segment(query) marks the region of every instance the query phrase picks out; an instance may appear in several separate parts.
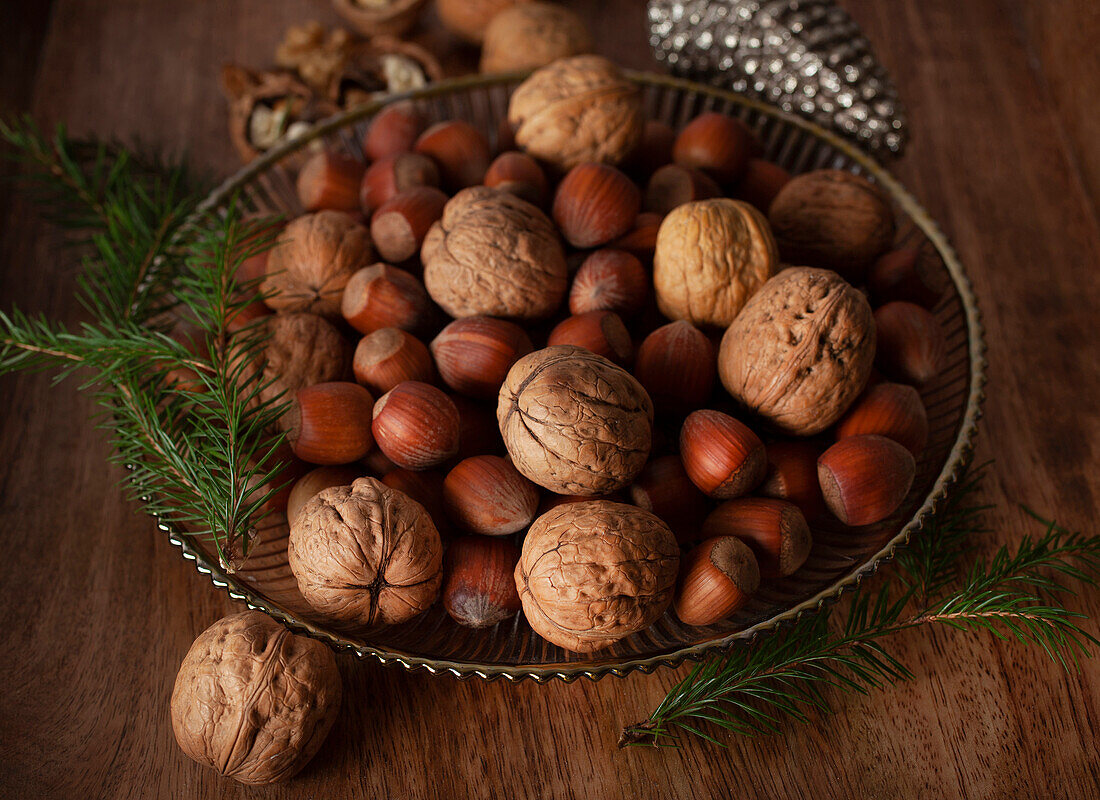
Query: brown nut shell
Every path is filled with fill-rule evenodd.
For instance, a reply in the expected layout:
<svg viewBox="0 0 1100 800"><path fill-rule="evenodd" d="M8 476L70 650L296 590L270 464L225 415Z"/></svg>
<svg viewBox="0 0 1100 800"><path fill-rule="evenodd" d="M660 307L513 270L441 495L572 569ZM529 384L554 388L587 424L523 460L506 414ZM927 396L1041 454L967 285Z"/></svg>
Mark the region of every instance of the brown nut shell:
<svg viewBox="0 0 1100 800"><path fill-rule="evenodd" d="M520 149L538 159L550 162L565 170L585 162L617 164L629 155L641 138L644 120L640 91L611 61L599 56L583 55L559 60L534 72L513 93L509 103L508 120L515 130L515 140Z"/></svg>
<svg viewBox="0 0 1100 800"><path fill-rule="evenodd" d="M365 387L376 396L381 396L403 381L431 382L434 376L432 357L424 343L409 333L397 328L390 327L377 330L363 337L356 348L353 363L353 369L357 382Z"/></svg>
<svg viewBox="0 0 1100 800"><path fill-rule="evenodd" d="M369 392L359 384L347 382L328 382L305 387L297 392L285 417L288 430L287 439L297 457L311 464L326 465L343 465L362 459L370 450L374 442L370 422L374 401Z"/></svg>
<svg viewBox="0 0 1100 800"><path fill-rule="evenodd" d="M341 679L332 651L319 641L296 635L261 612L249 610L224 617L199 635L184 658L174 684L170 706L172 726L179 747L193 760L239 782L251 785L264 785L290 779L318 752L339 713L342 695Z"/></svg>
<svg viewBox="0 0 1100 800"><path fill-rule="evenodd" d="M752 430L735 418L715 410L701 409L690 413L685 420L680 432L680 453L684 467L693 483L708 496L721 499L737 497L750 491L763 480L766 469L766 455L763 443Z"/></svg>
<svg viewBox="0 0 1100 800"><path fill-rule="evenodd" d="M784 262L834 270L851 281L861 280L874 260L891 246L895 231L895 218L886 195L866 178L843 170L819 170L796 176L784 185L770 205L768 216Z"/></svg>
<svg viewBox="0 0 1100 800"><path fill-rule="evenodd" d="M582 19L574 12L555 3L545 2L530 2L507 8L494 16L485 30L480 63L480 72L486 73L528 70L547 65L557 59L591 52L593 48L593 41Z"/></svg>
<svg viewBox="0 0 1100 800"><path fill-rule="evenodd" d="M261 286L267 305L277 311L304 311L331 317L339 317L341 299L345 286L353 273L370 263L372 252L368 230L351 216L342 212L328 210L302 216L290 222L278 237L268 256L266 274Z"/></svg>
<svg viewBox="0 0 1100 800"><path fill-rule="evenodd" d="M596 496L626 487L643 468L651 448L653 411L651 400L636 379L607 359L575 346L552 346L529 354L515 363L499 392L497 418L504 442L516 468L530 480L557 493Z"/></svg>
<svg viewBox="0 0 1100 800"><path fill-rule="evenodd" d="M632 227L641 208L641 194L638 188L624 173L608 165L593 163L585 163L572 168L559 184L553 201L552 216L563 236L575 248L586 249L605 244L627 233Z"/></svg>
<svg viewBox="0 0 1100 800"><path fill-rule="evenodd" d="M826 504L838 519L846 525L859 526L873 524L884 519L897 510L911 488L915 473L915 463L911 453L898 443L881 436L871 435L858 435L841 439L821 455L818 462L819 479Z"/></svg>
<svg viewBox="0 0 1100 800"><path fill-rule="evenodd" d="M690 479L679 456L676 453L651 459L630 487L630 498L634 505L653 513L668 524L679 542L686 543L700 538L700 527L707 514L708 505L706 498Z"/></svg>
<svg viewBox="0 0 1100 800"><path fill-rule="evenodd" d="M364 165L359 159L340 154L324 151L310 157L299 172L296 184L297 194L302 207L308 211L327 209L353 213L359 211L359 190L364 171Z"/></svg>
<svg viewBox="0 0 1100 800"><path fill-rule="evenodd" d="M442 380L455 392L477 398L496 398L509 370L516 361L533 350L533 346L526 332L514 323L489 317L474 316L462 318L449 323L429 345Z"/></svg>
<svg viewBox="0 0 1100 800"><path fill-rule="evenodd" d="M683 204L671 211L662 222L657 236L653 278L658 306L663 314L671 319L684 319L697 325L724 327L730 324L748 300L775 272L779 259L767 220L749 204L724 198L716 198Z"/></svg>
<svg viewBox="0 0 1100 800"><path fill-rule="evenodd" d="M547 339L547 346L564 345L579 346L604 357L620 365L628 365L633 359L633 345L629 332L617 313L609 311L592 311L566 318L551 331Z"/></svg>
<svg viewBox="0 0 1100 800"><path fill-rule="evenodd" d="M594 252L586 258L574 277L569 296L569 310L575 315L593 311L611 311L621 315L629 316L642 310L648 293L649 279L645 268L637 257L623 250L605 248Z"/></svg>
<svg viewBox="0 0 1100 800"><path fill-rule="evenodd" d="M869 388L855 403L838 425L836 433L838 439L856 435L869 434L884 436L898 442L913 454L914 458L918 457L928 440L929 428L927 413L919 394L912 386L885 382Z"/></svg>
<svg viewBox="0 0 1100 800"><path fill-rule="evenodd" d="M290 490L285 513L288 523L292 524L306 503L314 496L324 489L336 486L350 485L354 480L362 476L362 471L356 467L339 465L318 467L308 472L296 481Z"/></svg>
<svg viewBox="0 0 1100 800"><path fill-rule="evenodd" d="M684 624L699 626L713 624L722 620L744 605L759 587L760 571L752 552L744 542L734 537L718 537L704 541L692 550L684 560L680 582L674 601L674 610Z"/></svg>
<svg viewBox="0 0 1100 800"><path fill-rule="evenodd" d="M942 329L932 313L917 304L901 301L894 301L880 307L874 311L878 344L876 363L883 372L901 381L921 386L932 380L939 372L946 357L947 343Z"/></svg>
<svg viewBox="0 0 1100 800"><path fill-rule="evenodd" d="M514 577L515 568L520 556L520 550L508 539L472 535L458 538L449 545L445 559L445 578L443 590L443 605L448 614L460 625L477 629L491 627L515 615L522 608Z"/></svg>
<svg viewBox="0 0 1100 800"><path fill-rule="evenodd" d="M754 553L762 576L772 578L789 576L799 569L808 558L812 544L811 532L806 520L797 506L787 501L767 498L740 498L722 502L705 520L702 530L703 537L732 536L744 541Z"/></svg>
<svg viewBox="0 0 1100 800"><path fill-rule="evenodd" d="M260 395L261 400L273 400L280 395L283 401L288 400L299 389L320 383L342 380L347 377L350 345L337 329L325 319L317 315L305 313L287 313L270 316L264 323L270 335L264 345Z"/></svg>
<svg viewBox="0 0 1100 800"><path fill-rule="evenodd" d="M443 497L448 516L457 524L470 532L490 536L501 536L516 533L529 525L535 517L540 500L538 488L519 473L507 459L492 455L480 455L465 459L452 468L443 482Z"/></svg>
<svg viewBox="0 0 1100 800"><path fill-rule="evenodd" d="M864 296L832 271L805 268L789 268L767 282L746 305L723 336L717 365L722 383L735 399L788 434L809 435L822 431L839 419L867 384L875 355L875 328L870 306Z"/></svg>
<svg viewBox="0 0 1100 800"><path fill-rule="evenodd" d="M686 321L680 320L662 326L647 336L638 349L634 370L634 374L648 392L658 412L664 414L686 414L704 405L712 394L717 372L717 356L715 346L705 334Z"/></svg>
<svg viewBox="0 0 1100 800"><path fill-rule="evenodd" d="M311 607L334 622L356 627L397 624L408 620L430 607L438 596L442 575L442 547L439 535L428 513L418 502L372 478L360 478L350 485L324 489L306 504L291 527L287 558L302 594Z"/></svg>
<svg viewBox="0 0 1100 800"><path fill-rule="evenodd" d="M796 504L808 521L813 522L824 512L825 507L818 478L817 462L821 450L816 444L806 441L780 441L767 444L766 451L768 466L763 483L756 489L756 493L765 497L786 500Z"/></svg>
<svg viewBox="0 0 1100 800"><path fill-rule="evenodd" d="M610 645L631 634L645 629L663 614L672 599L679 562L679 549L669 527L654 515L634 506L598 500L560 505L537 518L526 535L515 576L525 615L535 632L552 643L576 652L591 652Z"/></svg>
<svg viewBox="0 0 1100 800"><path fill-rule="evenodd" d="M441 464L454 456L459 451L460 419L454 402L438 388L422 382L406 381L398 385L378 399L374 406L371 430L380 449L397 466L413 470L426 469Z"/></svg>
<svg viewBox="0 0 1100 800"><path fill-rule="evenodd" d="M340 304L341 313L349 324L361 333L368 334L383 328L392 327L413 332L417 332L426 326L432 312L431 303L423 283L408 271L383 263L378 263L356 271L348 280Z"/></svg>
<svg viewBox="0 0 1100 800"><path fill-rule="evenodd" d="M535 319L549 316L559 306L567 288L567 269L561 243L551 222L539 209L511 194L486 187L474 187L458 193L447 203L441 220L431 227L421 251L426 288L433 300L455 318L481 315L523 319Z"/></svg>

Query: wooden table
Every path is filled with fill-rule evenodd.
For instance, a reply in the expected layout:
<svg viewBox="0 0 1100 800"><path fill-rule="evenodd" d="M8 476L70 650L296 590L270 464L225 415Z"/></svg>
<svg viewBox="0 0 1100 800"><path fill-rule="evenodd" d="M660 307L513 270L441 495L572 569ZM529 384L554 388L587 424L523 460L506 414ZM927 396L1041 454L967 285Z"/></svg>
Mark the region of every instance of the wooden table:
<svg viewBox="0 0 1100 800"><path fill-rule="evenodd" d="M0 380L0 796L41 798L408 797L958 797L1098 797L1099 668L1091 661L1081 674L1065 674L1036 649L946 632L914 632L894 644L916 679L897 689L861 698L837 697L838 714L755 741L730 739L728 751L692 741L680 752L614 748L619 728L647 715L684 670L567 685L461 683L340 658L346 689L346 707L322 752L298 779L283 787L249 791L186 760L173 741L166 705L179 662L197 633L236 606L180 557L137 506L121 499L119 470L106 467L107 445L86 419L93 406L70 381L54 389L45 375ZM1100 303L1100 116L1098 112L1100 12L1093 0L847 0L846 5L876 45L909 106L913 143L895 171L944 225L970 272L985 313L991 368L978 459L997 459L987 491L991 545L1037 531L1019 504L1047 512L1073 528L1094 530L1100 502L1100 340L1095 319ZM198 166L223 174L235 168L215 73L222 62L265 63L285 25L312 17L335 22L326 2L298 0L56 0L7 5L0 63L0 112L28 109L45 125L64 119L78 133L141 139L172 149L187 148ZM68 256L22 200L0 194L0 299L71 322L77 320ZM651 69L642 2L574 2L596 30L603 51L630 66ZM1100 618L1100 591L1079 600L1080 609Z"/></svg>

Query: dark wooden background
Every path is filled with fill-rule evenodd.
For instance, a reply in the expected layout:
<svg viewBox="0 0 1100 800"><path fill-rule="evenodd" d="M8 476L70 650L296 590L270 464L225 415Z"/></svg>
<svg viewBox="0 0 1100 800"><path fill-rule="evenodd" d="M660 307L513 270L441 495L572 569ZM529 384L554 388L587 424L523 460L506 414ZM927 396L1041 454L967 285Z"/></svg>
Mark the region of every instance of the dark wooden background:
<svg viewBox="0 0 1100 800"><path fill-rule="evenodd" d="M320 754L298 779L284 787L248 791L192 764L175 746L166 709L176 669L195 635L234 606L171 547L146 516L120 496L118 470L105 467L108 447L86 419L92 407L71 382L52 388L46 375L0 379L0 796L21 798L410 797L661 797L1074 798L1100 796L1097 739L1100 721L1100 669L1091 661L1080 675L1063 673L1039 651L983 636L914 632L894 644L917 678L905 686L863 698L837 697L838 713L757 741L730 740L728 750L691 742L681 751L615 750L619 728L648 714L683 670L568 685L466 683L391 670L341 657L347 700L340 720ZM1090 0L845 0L900 85L910 113L912 144L895 171L946 228L970 272L985 313L991 368L978 459L996 459L987 491L992 544L1037 531L1019 504L1053 515L1072 528L1094 531L1100 495L1100 339L1095 318L1100 307L1100 59L1100 5ZM187 148L199 166L224 175L235 168L215 73L224 60L264 64L286 25L312 17L335 20L324 0L64 0L18 3L1 4L0 113L27 110L47 126L63 119L78 133L141 139L173 149ZM71 296L72 264L54 236L5 185L0 196L0 300L71 322L80 318ZM594 28L603 52L632 67L651 68L642 1L573 2ZM1076 604L1100 620L1100 592L1092 591Z"/></svg>

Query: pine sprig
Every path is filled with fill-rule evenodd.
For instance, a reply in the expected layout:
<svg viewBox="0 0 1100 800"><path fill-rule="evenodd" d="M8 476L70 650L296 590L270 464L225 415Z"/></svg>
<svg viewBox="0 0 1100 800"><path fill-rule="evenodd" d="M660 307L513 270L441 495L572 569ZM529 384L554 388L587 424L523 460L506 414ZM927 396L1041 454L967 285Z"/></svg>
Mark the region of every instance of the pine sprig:
<svg viewBox="0 0 1100 800"><path fill-rule="evenodd" d="M92 319L72 329L16 309L0 313L0 374L18 370L54 368L60 379L79 371L101 407L100 424L111 433L115 460L131 468L130 489L152 512L192 534L209 538L229 569L246 554L268 499L280 488L274 452L282 441L273 424L285 409L281 398L264 397L256 364L265 340L262 326L231 330L231 323L256 296L256 284L239 284L235 276L242 261L272 246L272 220L245 221L234 203L222 217L208 216L191 229L183 228L202 196L184 164L137 156L123 147L70 140L62 128L49 140L29 120L0 124L0 139L9 146L3 154L22 165L33 196L84 250L76 294ZM190 328L187 339L175 333Z"/></svg>
<svg viewBox="0 0 1100 800"><path fill-rule="evenodd" d="M967 477L944 508L897 560L899 580L872 593L862 587L855 592L839 625L836 612L804 617L791 627L751 645L740 646L724 656L696 667L672 689L648 719L623 729L618 745L677 745L684 733L720 744L706 727L746 736L775 732L784 719L807 722L811 713L828 713L827 689L863 693L911 678L909 670L884 648L883 640L906 629L936 624L966 631L987 631L998 637L1037 645L1064 667L1074 666L1100 641L1079 626L1082 615L1063 608L1055 599L1071 591L1066 579L1092 584L1100 573L1100 536L1082 537L1047 521L1044 536L1023 538L1014 548L1000 547L990 559L976 559L964 573L959 565L973 547L973 534L982 531L981 513L989 507L973 502L984 467Z"/></svg>

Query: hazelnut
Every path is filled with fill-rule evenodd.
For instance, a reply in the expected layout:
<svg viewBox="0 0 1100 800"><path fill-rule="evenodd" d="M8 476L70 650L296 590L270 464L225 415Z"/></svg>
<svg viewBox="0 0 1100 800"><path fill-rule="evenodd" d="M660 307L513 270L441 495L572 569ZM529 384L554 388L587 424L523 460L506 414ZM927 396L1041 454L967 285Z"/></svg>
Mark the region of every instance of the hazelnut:
<svg viewBox="0 0 1100 800"><path fill-rule="evenodd" d="M378 449L374 447L361 462L369 473L375 476L382 477L399 468L391 461Z"/></svg>
<svg viewBox="0 0 1100 800"><path fill-rule="evenodd" d="M838 420L862 391L870 375L875 351L875 325L866 297L833 272L807 268L789 268L767 282L747 303L722 338L718 363L721 382L735 399L786 433L809 435L822 431Z"/></svg>
<svg viewBox="0 0 1100 800"><path fill-rule="evenodd" d="M592 38L580 17L571 10L550 2L530 2L505 9L493 17L485 30L479 70L484 73L520 71L544 66L560 58L592 52L593 46Z"/></svg>
<svg viewBox="0 0 1100 800"><path fill-rule="evenodd" d="M695 626L710 625L725 619L746 603L759 587L760 571L750 548L738 538L726 536L708 539L694 548L683 561L682 576L673 605L678 618L686 624Z"/></svg>
<svg viewBox="0 0 1100 800"><path fill-rule="evenodd" d="M424 120L411 101L402 101L385 107L372 119L363 143L363 151L366 157L373 161L384 159L399 153L411 151L425 125Z"/></svg>
<svg viewBox="0 0 1100 800"><path fill-rule="evenodd" d="M552 214L565 239L576 248L590 248L605 244L630 231L640 210L641 196L637 186L623 173L612 167L601 164L587 163L574 167L559 184L554 200Z"/></svg>
<svg viewBox="0 0 1100 800"><path fill-rule="evenodd" d="M761 482L765 474L767 461L763 443L750 428L729 415L714 410L700 409L689 414L682 427L680 437L680 454L686 471L694 484L708 496L723 499L736 497L748 493Z"/></svg>
<svg viewBox="0 0 1100 800"><path fill-rule="evenodd" d="M315 468L298 479L291 488L286 508L286 516L288 523L292 524L306 503L322 490L335 486L344 486L348 485L361 476L361 472L356 468L348 466L325 466Z"/></svg>
<svg viewBox="0 0 1100 800"><path fill-rule="evenodd" d="M886 374L904 382L920 386L929 382L939 373L946 356L946 339L941 328L931 312L913 303L894 301L878 308L874 313L877 341L876 365Z"/></svg>
<svg viewBox="0 0 1100 800"><path fill-rule="evenodd" d="M348 214L328 210L302 216L290 222L278 238L268 257L266 275L261 285L267 305L277 311L307 311L329 317L339 316L341 296L352 274L370 262L371 249L368 231Z"/></svg>
<svg viewBox="0 0 1100 800"><path fill-rule="evenodd" d="M821 515L825 508L817 473L817 461L820 454L819 448L810 442L798 441L780 441L766 445L767 471L763 482L755 491L764 497L787 500L795 504L807 520L814 521Z"/></svg>
<svg viewBox="0 0 1100 800"><path fill-rule="evenodd" d="M649 394L658 412L680 415L689 413L705 404L712 394L717 370L716 349L710 339L688 322L680 320L660 327L647 336L638 349L634 370L634 375Z"/></svg>
<svg viewBox="0 0 1100 800"><path fill-rule="evenodd" d="M309 157L299 172L296 185L298 198L303 208L310 212L325 209L354 213L359 210L359 188L364 172L364 165L358 159L332 152L321 152Z"/></svg>
<svg viewBox="0 0 1100 800"><path fill-rule="evenodd" d="M515 615L522 607L513 576L521 552L513 543L505 539L479 536L464 536L451 543L446 553L443 604L447 612L458 624L475 629L491 627Z"/></svg>
<svg viewBox="0 0 1100 800"><path fill-rule="evenodd" d="M407 190L421 186L439 187L440 179L439 171L434 162L426 156L409 152L401 152L377 160L365 171L360 188L359 203L363 213L369 215L393 197Z"/></svg>
<svg viewBox="0 0 1100 800"><path fill-rule="evenodd" d="M522 476L507 459L491 455L479 455L462 460L448 473L443 484L444 501L448 516L461 527L473 533L495 536L500 536L515 533L527 527L534 519L539 503L539 493L535 485Z"/></svg>
<svg viewBox="0 0 1100 800"><path fill-rule="evenodd" d="M490 21L499 13L515 4L518 0L437 0L436 7L440 20L447 29L469 42L475 44L481 44Z"/></svg>
<svg viewBox="0 0 1100 800"><path fill-rule="evenodd" d="M633 345L628 331L618 315L609 311L593 311L566 318L551 331L547 340L547 346L562 345L572 345L581 347L621 365L628 365L633 356Z"/></svg>
<svg viewBox="0 0 1100 800"><path fill-rule="evenodd" d="M916 459L924 447L929 437L929 425L926 410L917 391L911 386L893 383L881 383L868 389L854 404L837 428L837 439L864 434L875 434L894 440L906 448Z"/></svg>
<svg viewBox="0 0 1100 800"><path fill-rule="evenodd" d="M923 257L919 247L910 247L888 252L880 257L871 268L868 277L868 287L875 302L880 305L899 300L911 302L930 310L935 307L943 295L945 287L943 278L934 272L929 260Z"/></svg>
<svg viewBox="0 0 1100 800"><path fill-rule="evenodd" d="M407 496L423 506L430 516L435 526L442 536L448 529L443 500L443 474L436 470L412 470L401 468L394 468L386 473L380 480L385 485Z"/></svg>
<svg viewBox="0 0 1100 800"><path fill-rule="evenodd" d="M269 335L264 343L262 368L258 383L260 400L270 401L280 397L284 402L299 389L320 383L343 380L348 376L349 344L335 327L322 317L306 313L288 313L265 317L264 325Z"/></svg>
<svg viewBox="0 0 1100 800"><path fill-rule="evenodd" d="M495 413L495 403L481 402L458 394L451 397L460 415L460 433L459 450L455 457L455 461L478 455L506 455L506 450L497 423Z"/></svg>
<svg viewBox="0 0 1100 800"><path fill-rule="evenodd" d="M739 120L718 112L707 112L696 117L680 132L673 146L673 161L679 165L704 171L720 182L728 184L736 182L745 173L753 148L753 134L744 123Z"/></svg>
<svg viewBox="0 0 1100 800"><path fill-rule="evenodd" d="M707 538L731 536L741 540L752 550L758 564L761 576L769 578L787 577L797 571L808 558L812 544L811 530L797 505L784 500L765 498L739 498L722 502L705 520L701 534Z"/></svg>
<svg viewBox="0 0 1100 800"><path fill-rule="evenodd" d="M640 140L621 165L625 172L640 178L645 178L672 161L672 150L677 134L668 124L655 120L645 120Z"/></svg>
<svg viewBox="0 0 1100 800"><path fill-rule="evenodd" d="M462 394L480 398L496 398L508 371L517 360L532 351L533 347L528 335L516 324L495 318L478 316L459 319L448 324L431 343L430 348L441 377L450 388Z"/></svg>
<svg viewBox="0 0 1100 800"><path fill-rule="evenodd" d="M314 610L339 624L356 627L397 624L409 620L429 608L437 598L442 577L442 543L428 512L417 502L372 478L359 478L350 485L324 489L307 502L290 528L288 563L304 598Z"/></svg>
<svg viewBox="0 0 1100 800"><path fill-rule="evenodd" d="M611 243L611 247L629 252L640 258L652 259L655 251L658 232L663 218L659 215L647 212L643 212L636 218L634 226L631 230Z"/></svg>
<svg viewBox="0 0 1100 800"><path fill-rule="evenodd" d="M640 89L624 76L612 62L599 56L583 55L559 60L534 72L513 93L509 103L508 120L515 130L515 140L520 149L532 156L566 170L585 162L617 164L633 151L642 134L644 118Z"/></svg>
<svg viewBox="0 0 1100 800"><path fill-rule="evenodd" d="M818 462L819 479L826 505L843 524L854 526L861 526L880 522L898 509L911 488L915 473L915 461L909 451L896 442L881 436L871 435L857 435L841 439L822 454Z"/></svg>
<svg viewBox="0 0 1100 800"><path fill-rule="evenodd" d="M427 186L420 186L408 189L392 197L376 210L371 219L370 231L375 247L381 256L390 262L403 262L417 255L425 237L433 224L438 221L448 200L447 196L439 189Z"/></svg>
<svg viewBox="0 0 1100 800"><path fill-rule="evenodd" d="M450 191L455 192L481 183L488 168L492 157L488 141L483 133L469 123L459 120L451 120L436 124L425 131L418 139L414 148L415 152L431 157L439 167L444 184Z"/></svg>
<svg viewBox="0 0 1100 800"><path fill-rule="evenodd" d="M560 494L601 495L627 486L643 468L651 447L653 409L647 393L632 376L603 357L574 346L552 346L523 357L511 368L500 392L496 415L507 450L516 468L531 481Z"/></svg>
<svg viewBox="0 0 1100 800"><path fill-rule="evenodd" d="M509 151L501 154L491 163L485 175L484 182L486 186L508 192L536 206L542 206L547 196L547 182L543 170L533 158L521 152Z"/></svg>
<svg viewBox="0 0 1100 800"><path fill-rule="evenodd" d="M433 467L446 461L458 452L460 425L458 412L450 398L439 389L423 382L408 381L398 385L377 400L374 406L372 432L382 452L397 466L415 470Z"/></svg>
<svg viewBox="0 0 1100 800"><path fill-rule="evenodd" d="M778 261L776 247L766 220L758 211L748 204L723 198L681 204L666 216L659 229L654 257L653 281L659 309L669 319L684 319L696 325L726 327L733 321L748 300L775 272Z"/></svg>
<svg viewBox="0 0 1100 800"><path fill-rule="evenodd" d="M433 363L428 349L421 341L405 331L393 327L379 329L363 337L355 350L353 368L357 382L379 397L404 381L431 382L434 376Z"/></svg>
<svg viewBox="0 0 1100 800"><path fill-rule="evenodd" d="M686 543L699 538L699 530L708 510L706 498L691 481L678 454L671 454L650 460L629 489L632 503L654 514L668 524L679 542Z"/></svg>
<svg viewBox="0 0 1100 800"><path fill-rule="evenodd" d="M779 165L760 159L754 158L749 160L745 173L739 182L735 193L737 198L749 203L766 215L775 197L791 178L790 173Z"/></svg>
<svg viewBox="0 0 1100 800"><path fill-rule="evenodd" d="M640 260L626 251L611 249L603 249L594 252L587 257L574 277L569 297L569 310L574 315L594 311L610 311L622 315L637 314L644 306L649 284L647 273Z"/></svg>
<svg viewBox="0 0 1100 800"><path fill-rule="evenodd" d="M656 170L650 178L646 186L643 207L646 211L666 215L675 208L687 203L721 196L722 192L717 183L701 171L674 164L668 164Z"/></svg>
<svg viewBox="0 0 1100 800"><path fill-rule="evenodd" d="M581 502L589 502L595 500L602 500L617 503L627 502L622 492L614 492L596 497L577 495L563 495L544 491L537 515L541 516L549 511L562 505Z"/></svg>
<svg viewBox="0 0 1100 800"><path fill-rule="evenodd" d="M633 506L603 501L590 501L560 505L535 520L524 539L515 579L526 618L535 632L555 645L577 652L589 652L609 646L621 639L646 628L662 615L672 599L679 562L679 549L669 527L654 515Z"/></svg>
<svg viewBox="0 0 1100 800"><path fill-rule="evenodd" d="M287 414L288 440L297 457L309 463L323 465L337 465L346 464L363 458L374 445L370 421L374 401L369 392L358 384L345 382L328 382L307 387L298 391Z"/></svg>
<svg viewBox="0 0 1100 800"><path fill-rule="evenodd" d="M428 233L421 252L425 283L432 299L453 317L497 316L521 319L547 318L559 305L567 287L567 273L564 255L557 232L548 218L534 206L508 193L484 187L474 187L458 193L446 205L442 218Z"/></svg>
<svg viewBox="0 0 1100 800"><path fill-rule="evenodd" d="M895 231L895 218L888 199L879 188L861 176L842 170L819 170L797 176L784 185L772 202L768 215L781 255L786 262L834 270L851 281L860 281L873 261L891 245Z"/></svg>
<svg viewBox="0 0 1100 800"><path fill-rule="evenodd" d="M173 731L180 747L189 758L243 784L268 785L291 778L314 756L324 742L339 712L342 695L341 679L333 652L322 643L293 633L259 611L245 611L224 617L199 635L184 658L174 684L170 706Z"/></svg>
<svg viewBox="0 0 1100 800"><path fill-rule="evenodd" d="M423 284L409 272L383 263L378 263L357 271L348 282L342 298L341 309L344 317L353 328L365 334L387 327L395 327L413 332L419 331L426 325L431 313L431 304Z"/></svg>

